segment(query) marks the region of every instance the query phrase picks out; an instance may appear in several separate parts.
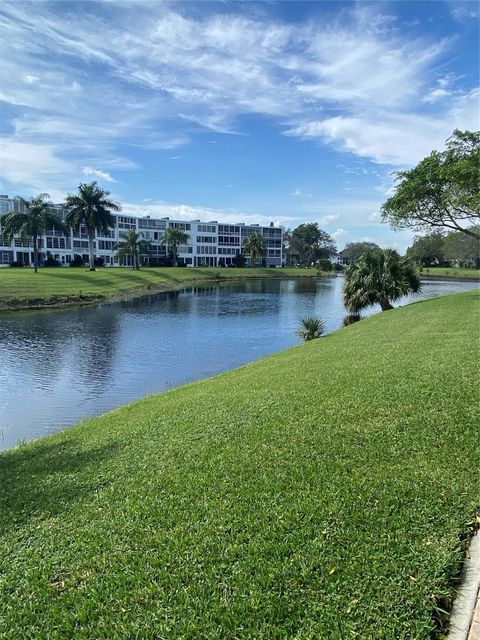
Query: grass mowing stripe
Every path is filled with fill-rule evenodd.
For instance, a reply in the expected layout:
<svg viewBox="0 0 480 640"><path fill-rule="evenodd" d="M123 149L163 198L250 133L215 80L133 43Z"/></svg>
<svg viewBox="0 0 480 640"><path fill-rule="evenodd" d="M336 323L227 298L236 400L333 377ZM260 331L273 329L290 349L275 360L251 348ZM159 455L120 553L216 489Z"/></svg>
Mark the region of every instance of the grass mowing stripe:
<svg viewBox="0 0 480 640"><path fill-rule="evenodd" d="M225 374L133 403L65 432L0 456L1 501L0 638L140 638L285 639L428 639L433 632L435 607L445 608L462 555L461 537L480 503L478 409L478 291L423 302L377 315L327 336Z"/></svg>

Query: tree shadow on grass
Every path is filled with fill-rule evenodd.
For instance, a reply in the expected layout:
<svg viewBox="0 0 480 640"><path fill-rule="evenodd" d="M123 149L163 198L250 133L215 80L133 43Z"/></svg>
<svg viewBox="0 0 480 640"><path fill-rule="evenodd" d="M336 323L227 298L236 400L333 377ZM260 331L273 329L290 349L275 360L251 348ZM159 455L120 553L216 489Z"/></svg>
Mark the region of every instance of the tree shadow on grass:
<svg viewBox="0 0 480 640"><path fill-rule="evenodd" d="M65 283L69 283L74 282L82 284L105 286L107 287L112 284L111 280L100 277L98 278L93 278L87 274L77 273L78 272L71 274L70 272L66 275L61 271L57 273L48 273L49 277L58 279Z"/></svg>
<svg viewBox="0 0 480 640"><path fill-rule="evenodd" d="M114 457L119 449L118 445L112 444L86 449L74 449L70 442L52 443L43 441L39 446L27 447L0 455L0 535L25 524L33 518L47 519L69 509L77 502L111 484L108 476L100 472L103 462Z"/></svg>

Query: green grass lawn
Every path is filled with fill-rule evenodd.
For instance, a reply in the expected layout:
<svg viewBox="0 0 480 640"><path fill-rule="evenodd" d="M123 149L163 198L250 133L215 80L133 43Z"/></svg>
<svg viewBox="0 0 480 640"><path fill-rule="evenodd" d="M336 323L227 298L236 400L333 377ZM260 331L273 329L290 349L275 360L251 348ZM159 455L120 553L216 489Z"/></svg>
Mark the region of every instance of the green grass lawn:
<svg viewBox="0 0 480 640"><path fill-rule="evenodd" d="M182 268L146 268L136 271L125 268L106 268L93 272L84 269L66 268L42 268L36 275L32 269L0 269L0 309L13 309L88 303L160 290L178 288L179 286L214 280L254 278L270 278L315 276L319 274L316 269L302 269L290 268L276 269L258 268L254 269Z"/></svg>
<svg viewBox="0 0 480 640"><path fill-rule="evenodd" d="M327 336L222 375L139 401L59 434L0 455L0 637L16 639L178 639L417 640L431 638L438 617L448 604L464 550L462 541L480 506L478 400L478 292L472 291L406 306L374 316Z"/></svg>
<svg viewBox="0 0 480 640"><path fill-rule="evenodd" d="M435 276L454 278L478 280L480 279L480 270L476 269L441 267L425 267L420 270L421 275L426 277Z"/></svg>

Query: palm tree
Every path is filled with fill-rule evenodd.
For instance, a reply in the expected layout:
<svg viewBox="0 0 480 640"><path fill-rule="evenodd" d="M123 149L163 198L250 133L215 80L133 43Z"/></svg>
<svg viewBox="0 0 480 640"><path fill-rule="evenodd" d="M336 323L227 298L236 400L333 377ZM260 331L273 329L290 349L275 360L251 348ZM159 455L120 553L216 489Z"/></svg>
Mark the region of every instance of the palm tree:
<svg viewBox="0 0 480 640"><path fill-rule="evenodd" d="M10 212L0 216L0 223L3 228L3 235L8 244L12 241L14 235L18 234L24 244L33 243L34 263L34 269L36 274L38 271L38 239L45 233L48 228L54 227L66 233L68 232L68 228L57 215L51 205L48 194L41 194L32 198L28 201L18 197L17 199L22 205L23 211L19 212Z"/></svg>
<svg viewBox="0 0 480 640"><path fill-rule="evenodd" d="M139 258L142 253L148 253L151 245L150 241L144 239L144 235L143 232L138 232L134 229L131 229L125 232L121 232L120 237L124 240L116 244L117 253L117 257L122 260L123 260L127 257L131 256L132 260L132 269L140 270L140 263Z"/></svg>
<svg viewBox="0 0 480 640"><path fill-rule="evenodd" d="M173 266L177 267L178 246L186 244L188 242L189 236L186 232L178 228L168 227L160 240L160 244L171 248L172 254Z"/></svg>
<svg viewBox="0 0 480 640"><path fill-rule="evenodd" d="M325 329L324 323L318 318L314 317L308 317L300 320L298 324L298 328L296 334L300 337L305 341L309 341L317 338L321 336Z"/></svg>
<svg viewBox="0 0 480 640"><path fill-rule="evenodd" d="M122 207L114 200L109 198L110 193L97 186L97 181L89 183L83 183L79 185L77 194L68 194L65 203L65 207L68 211L66 221L73 229L78 230L81 224L84 224L87 230L88 240L90 271L95 271L93 244L96 230L107 234L109 228L114 227L115 219L111 211L120 211Z"/></svg>
<svg viewBox="0 0 480 640"><path fill-rule="evenodd" d="M244 250L250 255L251 262L251 266L254 267L259 256L262 257L266 255L267 251L264 237L258 232L254 232L244 240L243 245Z"/></svg>
<svg viewBox="0 0 480 640"><path fill-rule="evenodd" d="M402 258L394 249L383 249L369 251L360 256L355 263L346 268L345 272L344 293L344 305L350 313L357 313L366 307L378 303L384 311L392 308L392 302L411 292L416 293L420 291L421 285L419 277L413 264L406 258Z"/></svg>

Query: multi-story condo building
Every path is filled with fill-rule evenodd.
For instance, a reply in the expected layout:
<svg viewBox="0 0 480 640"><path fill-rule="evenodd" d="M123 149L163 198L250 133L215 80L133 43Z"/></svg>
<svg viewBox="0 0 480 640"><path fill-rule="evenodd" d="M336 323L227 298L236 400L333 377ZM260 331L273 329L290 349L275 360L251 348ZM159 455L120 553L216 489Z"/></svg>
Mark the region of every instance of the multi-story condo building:
<svg viewBox="0 0 480 640"><path fill-rule="evenodd" d="M122 212L114 214L115 224L105 235L97 234L94 244L95 258L100 258L106 266L120 266L116 254L116 244L122 240L121 233L131 228L143 233L143 238L152 244L148 255L143 256L143 260L151 264L164 264L167 259L168 248L159 243L167 228L180 228L188 234L188 243L178 248L178 264L186 266L230 266L236 264L238 254L243 253L243 242L251 233L258 232L264 237L267 253L264 259L264 265L278 267L282 265L283 228L276 226L272 223L268 226L254 225L243 223L229 224L216 221L203 222L199 220L186 221L166 218L158 219L147 215L140 217ZM63 265L68 265L79 255L84 261L88 262L88 242L86 230L82 225L78 231L71 230L68 235L55 229L49 229L39 240L40 265L49 253ZM19 237L15 237L10 245L6 245L1 233L0 226L0 266L5 266L13 262L28 264L33 263L33 246L24 245ZM22 204L20 200L0 194L0 214L21 210ZM60 218L64 221L66 213L61 204L54 204L53 207ZM250 263L247 255L246 264Z"/></svg>

